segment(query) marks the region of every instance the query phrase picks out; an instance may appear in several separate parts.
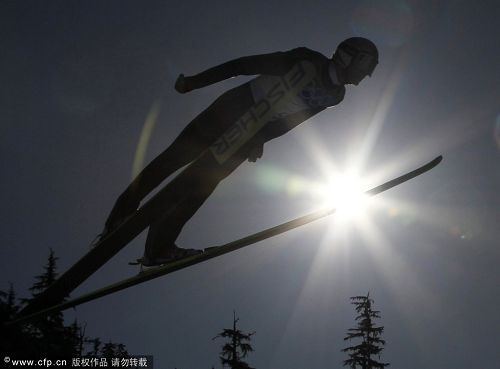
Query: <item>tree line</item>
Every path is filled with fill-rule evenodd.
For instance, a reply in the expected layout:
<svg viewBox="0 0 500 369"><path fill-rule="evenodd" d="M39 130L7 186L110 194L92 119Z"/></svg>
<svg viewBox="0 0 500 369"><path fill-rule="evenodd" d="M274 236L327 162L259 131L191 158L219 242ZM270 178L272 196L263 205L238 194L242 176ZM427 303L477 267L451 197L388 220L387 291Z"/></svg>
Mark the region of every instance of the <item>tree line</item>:
<svg viewBox="0 0 500 369"><path fill-rule="evenodd" d="M65 357L69 358L89 356L93 357L124 358L129 356L126 346L121 343L116 343L109 341L105 343L99 338L91 338L86 335L86 323L79 323L76 318L71 324L65 324L63 312L53 312L32 322L20 325L5 325L3 324L14 319L22 307L34 299L57 279L57 258L51 248L43 273L35 277L35 282L29 289L32 297L19 299L11 283L7 291L0 291L0 323L2 327L0 335L0 357L10 356L27 357ZM380 312L373 308L374 301L368 292L366 296L355 296L350 299L358 315L354 318L358 325L349 329L344 340L356 343L341 350L347 354L347 359L343 361L343 365L353 369L383 369L390 364L379 361L386 342L381 337L384 330L384 326L377 326L375 320L380 318ZM254 332L245 332L239 329L237 325L239 319L233 311L233 323L231 327L222 330L214 339L223 338L224 342L219 356L222 368L241 369L254 369L245 361L247 356L254 351L251 342Z"/></svg>

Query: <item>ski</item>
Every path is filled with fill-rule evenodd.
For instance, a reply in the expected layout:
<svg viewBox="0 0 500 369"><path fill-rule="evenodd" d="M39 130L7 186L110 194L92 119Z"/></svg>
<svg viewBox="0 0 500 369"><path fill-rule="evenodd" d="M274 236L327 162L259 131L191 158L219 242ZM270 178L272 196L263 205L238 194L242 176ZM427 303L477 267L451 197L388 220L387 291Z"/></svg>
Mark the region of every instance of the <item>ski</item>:
<svg viewBox="0 0 500 369"><path fill-rule="evenodd" d="M214 258L234 251L315 221L328 216L335 212L335 208L327 208L294 219L278 225L225 244L206 248L203 253L182 259L160 266L149 269L141 272L137 275L67 301L62 303L56 302L49 307L45 306L37 310L27 312L26 308L21 312L20 317L8 324L14 324L29 321L56 311L64 310L122 290L133 286ZM374 196L410 180L430 170L439 164L442 160L442 156L439 156L422 166L401 176L384 183L365 192L366 196ZM128 236L133 235L134 231L129 231ZM131 220L128 221L132 226L135 221ZM127 228L127 222L120 229ZM116 237L126 237L117 235ZM90 275L92 273L88 272L86 274Z"/></svg>

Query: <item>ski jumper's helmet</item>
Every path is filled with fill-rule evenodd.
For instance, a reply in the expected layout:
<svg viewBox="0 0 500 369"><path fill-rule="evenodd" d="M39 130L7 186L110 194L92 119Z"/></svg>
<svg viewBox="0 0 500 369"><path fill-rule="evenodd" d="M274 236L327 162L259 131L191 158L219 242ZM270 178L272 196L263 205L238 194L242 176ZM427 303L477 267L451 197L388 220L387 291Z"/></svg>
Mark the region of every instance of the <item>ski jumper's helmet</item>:
<svg viewBox="0 0 500 369"><path fill-rule="evenodd" d="M347 83L358 84L365 76L371 76L378 62L378 52L377 48L373 42L365 38L359 37L353 37L347 39L340 43L335 52L334 57L336 61L345 72L346 81Z"/></svg>

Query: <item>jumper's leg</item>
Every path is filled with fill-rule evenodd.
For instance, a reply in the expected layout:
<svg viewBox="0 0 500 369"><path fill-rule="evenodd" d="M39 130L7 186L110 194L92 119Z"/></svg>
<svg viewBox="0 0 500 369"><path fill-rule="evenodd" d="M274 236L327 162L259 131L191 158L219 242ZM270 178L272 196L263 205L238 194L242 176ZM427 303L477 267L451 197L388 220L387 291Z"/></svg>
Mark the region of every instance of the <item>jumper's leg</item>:
<svg viewBox="0 0 500 369"><path fill-rule="evenodd" d="M182 193L179 194L180 202L176 205L174 209L168 210L162 217L152 224L146 241L145 252L145 258L149 260L175 258L176 252L183 256L177 247L175 242L183 227L198 210L213 192L219 183L231 173L245 160L243 157L233 159L221 166L217 163L213 157L209 156L202 161L195 164L199 166L198 174L189 184Z"/></svg>
<svg viewBox="0 0 500 369"><path fill-rule="evenodd" d="M109 230L115 227L126 217L135 211L138 207L142 199L145 197L163 181L173 173L179 169L190 163L206 150L218 135L211 134L211 130L206 128L217 124L217 118L220 114L218 105L214 104L201 113L192 121L188 125L180 134L170 146L159 155L148 165L140 173L118 198L106 222L106 226Z"/></svg>

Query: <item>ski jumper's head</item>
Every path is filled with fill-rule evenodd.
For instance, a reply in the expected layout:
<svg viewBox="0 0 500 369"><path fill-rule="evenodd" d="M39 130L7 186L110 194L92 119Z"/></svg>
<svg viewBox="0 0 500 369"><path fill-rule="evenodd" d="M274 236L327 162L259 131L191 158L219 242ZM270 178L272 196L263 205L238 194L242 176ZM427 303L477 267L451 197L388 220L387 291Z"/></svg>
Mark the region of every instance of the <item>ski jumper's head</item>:
<svg viewBox="0 0 500 369"><path fill-rule="evenodd" d="M378 62L378 52L377 48L373 42L365 38L359 37L353 37L345 40L339 44L332 58L337 70L337 74L340 81L344 84L350 84L357 85L367 76L371 76Z"/></svg>

